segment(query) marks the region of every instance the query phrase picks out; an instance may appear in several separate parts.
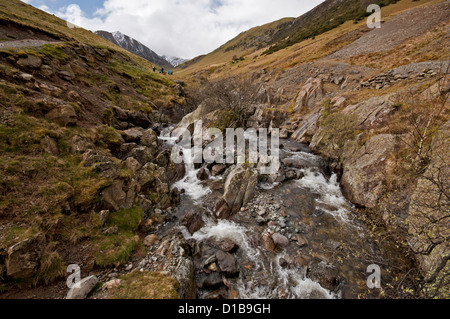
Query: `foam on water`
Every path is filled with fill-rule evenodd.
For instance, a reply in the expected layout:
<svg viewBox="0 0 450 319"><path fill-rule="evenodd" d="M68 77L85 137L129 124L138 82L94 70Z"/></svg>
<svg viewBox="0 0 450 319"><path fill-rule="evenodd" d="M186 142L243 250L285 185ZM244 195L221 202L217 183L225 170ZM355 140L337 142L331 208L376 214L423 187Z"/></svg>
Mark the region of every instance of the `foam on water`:
<svg viewBox="0 0 450 319"><path fill-rule="evenodd" d="M305 272L300 269L284 269L279 264L280 258L285 257L285 252L277 255L267 264L263 261L267 258L259 248L253 247L250 243L250 237L258 236L253 231L232 221L226 220L222 220L216 221L211 218L204 217L204 220L206 225L192 236L187 231L183 232L186 238L201 241L211 238L218 240L229 239L237 243L247 257L253 264L252 270L253 276L249 279L238 278L238 292L240 297L244 299L264 299L277 298L284 294L289 298L322 298L327 299L337 297L329 291L320 286L317 282L305 277ZM274 285L266 285L269 280ZM275 285L277 289L270 288Z"/></svg>
<svg viewBox="0 0 450 319"><path fill-rule="evenodd" d="M304 177L296 181L298 186L307 188L318 195L320 197L315 201L335 209L327 209L323 206L320 208L328 213L345 221L348 221L347 214L351 207L349 203L343 195L339 184L337 180L337 176L333 173L328 181L323 174L312 169L303 169Z"/></svg>
<svg viewBox="0 0 450 319"><path fill-rule="evenodd" d="M183 179L173 184L172 188L176 188L180 190L184 189L186 195L190 197L194 202L198 202L204 197L212 192L210 188L204 186L200 180L198 179L197 174L199 170L189 170Z"/></svg>
<svg viewBox="0 0 450 319"><path fill-rule="evenodd" d="M167 144L170 145L174 145L177 140L177 138L171 136L171 133L174 128L174 126L170 126L164 129L163 129L159 137L159 139L163 141Z"/></svg>
<svg viewBox="0 0 450 319"><path fill-rule="evenodd" d="M201 199L212 192L210 188L203 185L201 180L198 179L197 175L200 169L196 169L192 161L191 151L187 149L183 149L183 155L185 166L186 173L183 179L177 182L172 185L172 189L176 187L179 191L184 189L186 195L190 197L193 201L197 203L201 202Z"/></svg>

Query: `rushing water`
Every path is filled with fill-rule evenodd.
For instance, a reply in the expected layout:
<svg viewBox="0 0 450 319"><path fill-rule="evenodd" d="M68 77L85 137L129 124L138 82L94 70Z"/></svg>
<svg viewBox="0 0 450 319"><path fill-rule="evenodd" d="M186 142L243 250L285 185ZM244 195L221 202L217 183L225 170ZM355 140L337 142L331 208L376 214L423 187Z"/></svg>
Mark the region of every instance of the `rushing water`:
<svg viewBox="0 0 450 319"><path fill-rule="evenodd" d="M253 201L242 211L229 220L216 220L207 204L222 194L212 190L208 185L217 178L201 181L197 178L198 169L191 163L186 163L186 176L173 186L186 191L181 197L180 207L204 212L204 227L192 235L185 229L182 229L186 239L193 239L200 243L212 238L216 240L229 239L240 245L236 255L239 265L239 278L230 279L230 285L237 293L240 298L325 298L356 297L365 284L365 269L371 263L370 256L380 254L379 247L365 236L364 230L351 219L353 206L343 196L336 174L327 174L327 167L323 159L309 152L305 146L290 140L283 140L282 144L281 159L287 165L287 169L298 173L299 178L281 183L260 183ZM286 250L270 252L261 247L258 241L262 232L269 230L282 234L291 239L300 234L307 239L308 244L302 247L292 244ZM339 289L329 290L307 276L308 266L291 262L299 259L323 268L329 268L338 273L341 283ZM267 210L266 223L261 225L254 220L259 216L254 212L262 209ZM171 127L162 132L161 140L172 145L175 141L169 137ZM291 261L289 266L282 266L285 260ZM189 152L185 152L186 160L189 156Z"/></svg>

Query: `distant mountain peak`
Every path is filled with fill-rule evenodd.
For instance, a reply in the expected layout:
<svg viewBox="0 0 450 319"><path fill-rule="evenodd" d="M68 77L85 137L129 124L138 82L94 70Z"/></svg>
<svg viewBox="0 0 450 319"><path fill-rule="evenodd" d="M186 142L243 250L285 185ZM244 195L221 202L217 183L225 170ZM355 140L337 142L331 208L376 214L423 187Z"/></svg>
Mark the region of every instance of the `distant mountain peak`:
<svg viewBox="0 0 450 319"><path fill-rule="evenodd" d="M186 60L180 58L174 57L169 57L161 56L156 53L142 43L127 35L126 35L119 31L112 32L104 31L96 31L95 33L100 36L124 49L145 59L158 66L163 67L168 69L173 68L185 62Z"/></svg>
<svg viewBox="0 0 450 319"><path fill-rule="evenodd" d="M177 57L172 57L162 56L162 58L163 58L170 63L173 67L177 67L182 64L189 60Z"/></svg>

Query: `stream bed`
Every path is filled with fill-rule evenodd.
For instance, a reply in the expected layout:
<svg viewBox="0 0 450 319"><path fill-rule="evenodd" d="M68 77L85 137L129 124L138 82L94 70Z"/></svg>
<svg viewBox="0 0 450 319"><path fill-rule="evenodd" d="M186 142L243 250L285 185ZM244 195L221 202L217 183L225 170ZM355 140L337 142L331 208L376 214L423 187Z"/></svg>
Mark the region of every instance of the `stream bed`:
<svg viewBox="0 0 450 319"><path fill-rule="evenodd" d="M213 213L214 202L223 195L223 185L231 167L221 175L213 176L208 172L208 178L198 179L200 168L187 164L185 177L173 185L181 191L181 201L177 211L179 217L188 211L200 212L204 226L192 234L183 226L178 225L186 240L195 241L199 247L194 255L195 279L198 298L210 299L225 298L259 299L298 298L303 299L383 297L383 289L367 289L367 267L372 264L378 264L382 270L382 283L387 284L403 270L401 265L408 266L408 260L391 240L375 237L355 217L355 207L343 196L336 174L330 172L326 161L310 152L307 146L291 140L280 140L281 148L280 154L285 176L283 181L276 182L259 179L254 198L229 219L217 219ZM168 137L168 128L161 136L161 140L170 146L176 141ZM394 266L386 264L386 260L393 260Z"/></svg>

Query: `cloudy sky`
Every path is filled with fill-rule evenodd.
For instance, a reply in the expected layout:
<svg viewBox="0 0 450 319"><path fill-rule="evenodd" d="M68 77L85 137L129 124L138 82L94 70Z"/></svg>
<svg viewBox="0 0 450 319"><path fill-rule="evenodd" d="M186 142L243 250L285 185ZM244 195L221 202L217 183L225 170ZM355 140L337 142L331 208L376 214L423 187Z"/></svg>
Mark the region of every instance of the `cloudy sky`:
<svg viewBox="0 0 450 319"><path fill-rule="evenodd" d="M93 30L120 31L136 39L161 55L191 58L210 52L242 32L256 26L271 22L286 17L297 17L311 9L324 0L173 0L23 0L23 1L86 29Z"/></svg>

